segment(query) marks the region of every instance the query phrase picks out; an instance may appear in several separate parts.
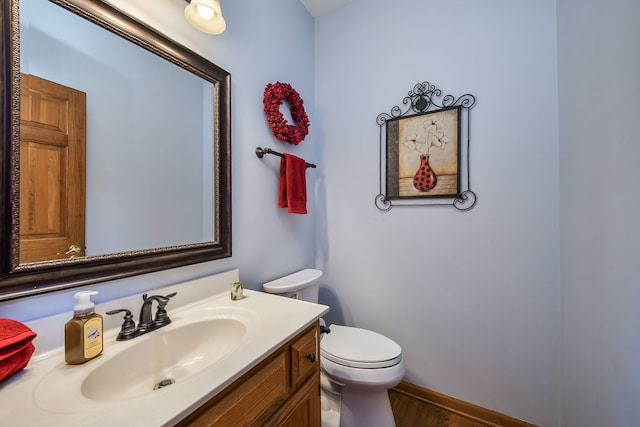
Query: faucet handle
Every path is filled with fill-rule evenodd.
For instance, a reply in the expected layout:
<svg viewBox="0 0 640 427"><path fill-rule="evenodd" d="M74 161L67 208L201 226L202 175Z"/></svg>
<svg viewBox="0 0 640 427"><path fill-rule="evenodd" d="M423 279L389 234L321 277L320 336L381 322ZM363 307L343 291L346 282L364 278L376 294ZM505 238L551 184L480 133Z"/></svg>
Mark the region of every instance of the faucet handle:
<svg viewBox="0 0 640 427"><path fill-rule="evenodd" d="M169 301L169 299L178 294L175 292L164 296L157 296L158 307L154 321L157 326L163 326L172 323L165 308Z"/></svg>
<svg viewBox="0 0 640 427"><path fill-rule="evenodd" d="M129 339L135 337L139 329L137 329L130 310L126 309L118 309L114 310L108 311L105 313L108 315L114 315L123 312L125 313L124 318L123 324L121 325L121 329L116 339L116 340L120 341Z"/></svg>
<svg viewBox="0 0 640 427"><path fill-rule="evenodd" d="M177 296L177 291L172 293L165 296L158 295L148 296L147 292L142 295L143 301L152 300L156 300L158 303L162 303L161 302L165 305L167 304L170 298L175 296L176 294Z"/></svg>

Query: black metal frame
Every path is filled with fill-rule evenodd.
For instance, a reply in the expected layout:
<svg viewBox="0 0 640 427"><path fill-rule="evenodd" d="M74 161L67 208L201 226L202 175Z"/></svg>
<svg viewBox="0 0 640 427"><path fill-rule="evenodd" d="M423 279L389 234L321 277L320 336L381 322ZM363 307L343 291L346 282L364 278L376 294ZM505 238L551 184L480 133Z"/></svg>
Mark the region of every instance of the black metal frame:
<svg viewBox="0 0 640 427"><path fill-rule="evenodd" d="M477 195L471 190L470 177L470 109L475 105L476 99L472 94L466 94L457 98L452 95L447 95L443 97L440 89L426 81L421 83L417 83L403 100L403 104L407 106L405 110L398 106L394 106L389 113L382 113L378 115L376 121L380 128L379 140L380 168L380 192L375 198L375 206L382 211L390 211L393 206L453 206L460 211L467 211L474 207L477 201ZM460 111L459 133L461 166L459 172L465 179L460 180L459 192L455 197L421 198L411 198L411 202L404 198L389 198L386 193L386 160L387 142L387 122L444 109L451 109L459 107Z"/></svg>

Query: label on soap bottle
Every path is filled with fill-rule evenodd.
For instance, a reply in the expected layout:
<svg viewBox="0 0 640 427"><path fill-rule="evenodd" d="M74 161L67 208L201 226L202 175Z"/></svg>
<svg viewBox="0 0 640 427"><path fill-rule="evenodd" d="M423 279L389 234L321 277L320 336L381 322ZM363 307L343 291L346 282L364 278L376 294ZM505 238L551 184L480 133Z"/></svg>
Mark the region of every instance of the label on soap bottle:
<svg viewBox="0 0 640 427"><path fill-rule="evenodd" d="M102 320L98 315L88 320L84 325L84 356L87 360L93 358L99 355L102 351L103 344L102 333Z"/></svg>

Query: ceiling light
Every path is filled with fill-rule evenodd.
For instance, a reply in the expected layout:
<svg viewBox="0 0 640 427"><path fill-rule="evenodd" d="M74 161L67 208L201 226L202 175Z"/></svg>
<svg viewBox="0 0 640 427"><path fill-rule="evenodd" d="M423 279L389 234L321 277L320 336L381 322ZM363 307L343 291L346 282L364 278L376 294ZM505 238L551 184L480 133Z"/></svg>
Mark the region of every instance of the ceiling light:
<svg viewBox="0 0 640 427"><path fill-rule="evenodd" d="M226 23L222 15L220 3L220 0L185 0L189 3L185 9L185 16L187 20L192 26L201 31L210 34L220 34L226 30Z"/></svg>

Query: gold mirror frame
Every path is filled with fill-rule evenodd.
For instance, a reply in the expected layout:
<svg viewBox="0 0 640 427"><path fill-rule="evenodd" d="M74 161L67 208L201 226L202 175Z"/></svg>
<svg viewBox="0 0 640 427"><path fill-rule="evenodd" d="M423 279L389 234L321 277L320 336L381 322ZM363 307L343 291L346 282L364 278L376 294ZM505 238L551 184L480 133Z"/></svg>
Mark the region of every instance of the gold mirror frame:
<svg viewBox="0 0 640 427"><path fill-rule="evenodd" d="M0 151L0 194L2 205L0 211L1 240L0 249L0 301L65 289L223 258L231 256L231 158L230 135L230 74L211 62L160 34L100 0L49 0L94 23L212 83L216 91L215 101L214 144L215 241L80 258L24 264L19 264L19 151L20 119L20 63L19 0L3 0L1 13L2 83L1 88L3 123L0 129L2 144Z"/></svg>

